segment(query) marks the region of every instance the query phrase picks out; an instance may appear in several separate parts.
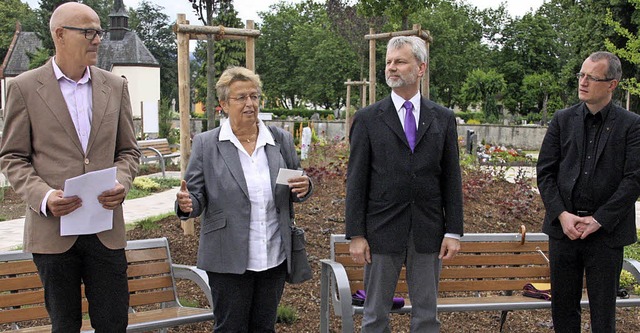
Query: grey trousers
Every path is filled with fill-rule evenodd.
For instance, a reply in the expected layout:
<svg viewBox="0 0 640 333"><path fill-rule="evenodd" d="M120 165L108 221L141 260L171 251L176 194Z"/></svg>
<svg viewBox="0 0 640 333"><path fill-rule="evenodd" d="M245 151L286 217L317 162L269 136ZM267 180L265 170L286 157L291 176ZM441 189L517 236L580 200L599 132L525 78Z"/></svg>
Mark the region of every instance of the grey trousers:
<svg viewBox="0 0 640 333"><path fill-rule="evenodd" d="M437 317L437 302L438 284L441 267L441 261L438 257L438 253L416 253L413 241L409 241L408 247L404 253L398 254L372 254L372 263L365 265L365 288L367 296L364 305L364 314L362 322L362 333L369 333L390 332L388 314L391 309L396 286L403 263L407 268L407 281L412 308L410 332L420 333L427 332L440 332L440 323Z"/></svg>

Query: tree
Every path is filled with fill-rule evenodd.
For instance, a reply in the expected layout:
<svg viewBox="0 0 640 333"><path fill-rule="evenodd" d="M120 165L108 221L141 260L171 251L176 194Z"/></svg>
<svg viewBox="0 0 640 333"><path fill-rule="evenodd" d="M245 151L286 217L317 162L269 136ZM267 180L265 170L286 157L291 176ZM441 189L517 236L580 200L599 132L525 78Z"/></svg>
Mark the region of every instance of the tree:
<svg viewBox="0 0 640 333"><path fill-rule="evenodd" d="M214 58L216 62L214 67L215 69L215 77L219 77L224 70L231 66L240 66L246 62L245 43L242 41L225 39L215 40L215 47ZM204 102L206 99L207 86L206 88L207 78L206 74L207 70L207 44L203 42L198 42L194 56L200 65L198 69L198 75L194 83L194 91L195 89L194 100L197 102ZM226 3L219 5L221 6L217 16L213 21L213 25L221 25L226 27L239 28L244 28L242 21L237 17L238 13L234 8L233 3Z"/></svg>
<svg viewBox="0 0 640 333"><path fill-rule="evenodd" d="M331 22L329 21L325 7L317 4L309 4L309 11L313 11L311 20L294 27L294 34L290 41L291 51L298 60L298 65L293 72L293 79L302 89L302 98L315 105L319 105L326 109L336 109L342 107L345 103L345 87L344 83L347 79L358 76L358 65L357 56L341 36L332 32Z"/></svg>
<svg viewBox="0 0 640 333"><path fill-rule="evenodd" d="M162 13L163 7L156 5L147 0L142 0L136 9L130 8L129 12L130 17L129 21L130 29L136 32L147 48L160 64L160 75L161 95L163 99L170 101L177 98L177 47L175 37L170 24L168 15Z"/></svg>
<svg viewBox="0 0 640 333"><path fill-rule="evenodd" d="M269 12L261 13L262 22L261 31L261 37L257 39L256 52L256 67L258 72L262 74L263 87L271 106L279 106L289 108L297 107L300 103L298 97L302 95L302 88L299 83L291 79L292 70L299 66L297 57L291 49L289 39L295 34L294 27L306 21L305 12L305 4L288 4L281 2L271 6Z"/></svg>
<svg viewBox="0 0 640 333"><path fill-rule="evenodd" d="M211 129L215 127L215 90L215 61L214 54L215 50L214 43L214 38L212 35L208 35L207 40L207 86L207 91L206 106L208 122L208 129ZM230 2L232 0L187 0L190 2L199 19L206 25L212 25L215 12L216 12L221 4Z"/></svg>
<svg viewBox="0 0 640 333"><path fill-rule="evenodd" d="M31 31L34 27L35 23L35 14L27 4L23 3L19 0L6 0L0 3L0 15L3 19L0 22L0 63L4 59L14 35L16 27L16 22L20 22L22 26L22 31Z"/></svg>
<svg viewBox="0 0 640 333"><path fill-rule="evenodd" d="M431 2L438 3L438 1L416 0L360 0L358 4L359 6L359 11L368 17L388 17L391 23L397 28L401 30L409 30L409 16L413 13L417 12L425 8Z"/></svg>
<svg viewBox="0 0 640 333"><path fill-rule="evenodd" d="M632 22L635 26L634 32L630 31L630 29L624 26L622 22L614 20L612 11L608 8L605 22L614 29L618 35L626 40L624 47L617 47L611 39L607 38L605 42L606 49L615 54L622 59L626 60L636 66L640 65L640 55L638 51L640 48L640 36L638 32L638 27L640 24L640 20L637 16L640 11L640 0L629 0L629 2L635 9ZM640 84L636 77L629 77L621 81L621 87L629 91L629 93L640 97Z"/></svg>
<svg viewBox="0 0 640 333"><path fill-rule="evenodd" d="M523 109L530 111L532 109L542 113L542 125L547 124L548 118L549 100L562 92L562 88L558 85L558 79L551 73L545 70L544 72L531 74L525 76L522 83L523 95ZM561 105L553 105L553 110L561 107Z"/></svg>
<svg viewBox="0 0 640 333"><path fill-rule="evenodd" d="M475 69L469 74L462 88L462 94L467 102L483 102L483 111L487 120L492 119L497 121L500 117L499 110L496 104L496 100L506 87L506 83L504 79L503 75L492 69L485 71L479 69Z"/></svg>

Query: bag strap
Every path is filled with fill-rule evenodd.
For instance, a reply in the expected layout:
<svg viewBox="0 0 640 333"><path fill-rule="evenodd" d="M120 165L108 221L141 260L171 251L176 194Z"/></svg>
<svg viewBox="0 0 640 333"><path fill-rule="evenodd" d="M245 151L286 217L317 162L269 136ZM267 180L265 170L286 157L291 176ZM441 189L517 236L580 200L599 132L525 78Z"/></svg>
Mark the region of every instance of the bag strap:
<svg viewBox="0 0 640 333"><path fill-rule="evenodd" d="M291 169L294 164L292 160L290 159L290 155L285 152L283 146L283 142L284 140L283 135L275 125L269 125L268 127L273 136L275 141L280 144L280 153L285 161L287 168ZM290 214L290 218L292 227L295 227L295 214L294 209L293 202L289 201Z"/></svg>

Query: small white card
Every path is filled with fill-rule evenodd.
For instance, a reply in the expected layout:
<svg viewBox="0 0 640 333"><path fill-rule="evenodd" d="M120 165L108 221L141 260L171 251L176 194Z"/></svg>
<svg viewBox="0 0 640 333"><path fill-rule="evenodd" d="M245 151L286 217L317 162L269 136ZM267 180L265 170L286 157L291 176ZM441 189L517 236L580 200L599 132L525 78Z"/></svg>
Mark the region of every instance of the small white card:
<svg viewBox="0 0 640 333"><path fill-rule="evenodd" d="M288 185L288 179L296 177L299 177L303 175L303 170L297 170L281 168L280 167L279 172L276 181L277 184Z"/></svg>

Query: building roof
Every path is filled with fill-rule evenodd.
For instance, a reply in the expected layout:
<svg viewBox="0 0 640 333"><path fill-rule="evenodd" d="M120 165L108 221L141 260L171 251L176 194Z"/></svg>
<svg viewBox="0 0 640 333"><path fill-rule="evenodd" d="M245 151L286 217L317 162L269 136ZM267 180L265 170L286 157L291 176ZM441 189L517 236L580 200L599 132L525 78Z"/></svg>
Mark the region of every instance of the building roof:
<svg viewBox="0 0 640 333"><path fill-rule="evenodd" d="M111 33L105 34L98 51L98 61L97 66L108 71L112 70L113 66L137 66L160 67L159 63L147 48L135 32L127 31L122 40L110 40L109 37Z"/></svg>
<svg viewBox="0 0 640 333"><path fill-rule="evenodd" d="M30 60L28 54L32 54L36 52L36 50L42 46L42 42L38 37L35 32L27 32L21 31L17 33L17 38L13 48L8 56L6 66L3 71L3 75L6 77L14 77L28 70Z"/></svg>

